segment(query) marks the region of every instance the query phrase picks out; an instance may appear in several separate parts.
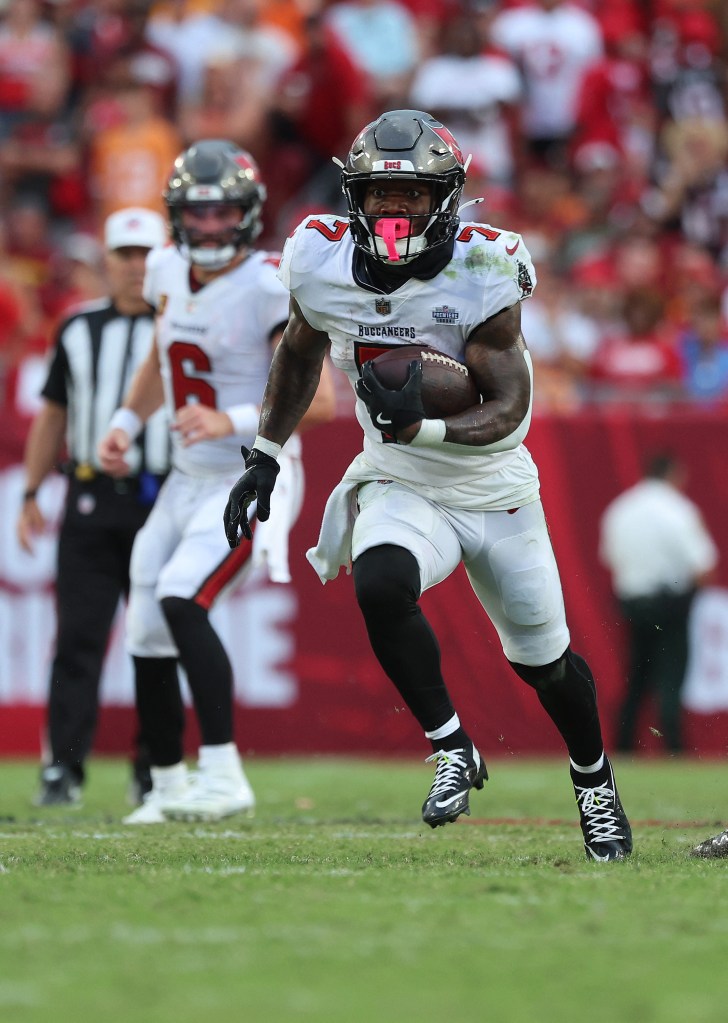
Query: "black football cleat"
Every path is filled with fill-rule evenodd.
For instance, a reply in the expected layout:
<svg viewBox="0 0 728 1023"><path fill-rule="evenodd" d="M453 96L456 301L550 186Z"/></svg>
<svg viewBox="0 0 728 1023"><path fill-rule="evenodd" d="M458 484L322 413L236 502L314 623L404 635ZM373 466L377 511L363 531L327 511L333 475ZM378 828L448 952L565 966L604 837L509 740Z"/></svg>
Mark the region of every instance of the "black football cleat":
<svg viewBox="0 0 728 1023"><path fill-rule="evenodd" d="M477 749L470 744L469 747L450 750L438 750L425 760L428 762L436 761L435 779L422 809L423 821L434 828L456 820L460 814L470 815L469 794L471 788L482 789L485 781L488 777L485 765Z"/></svg>
<svg viewBox="0 0 728 1023"><path fill-rule="evenodd" d="M728 829L718 835L702 842L696 846L691 851L691 856L709 859L728 858Z"/></svg>
<svg viewBox="0 0 728 1023"><path fill-rule="evenodd" d="M41 788L32 803L36 806L42 807L57 806L81 806L81 784L76 774L68 767L64 765L54 764L44 768L41 773Z"/></svg>
<svg viewBox="0 0 728 1023"><path fill-rule="evenodd" d="M601 862L626 859L632 852L632 838L631 827L621 804L617 790L611 765L607 759L609 781L593 787L581 786L574 781L575 796L580 815L580 823L584 841L585 852L588 859ZM576 772L572 772L572 782Z"/></svg>

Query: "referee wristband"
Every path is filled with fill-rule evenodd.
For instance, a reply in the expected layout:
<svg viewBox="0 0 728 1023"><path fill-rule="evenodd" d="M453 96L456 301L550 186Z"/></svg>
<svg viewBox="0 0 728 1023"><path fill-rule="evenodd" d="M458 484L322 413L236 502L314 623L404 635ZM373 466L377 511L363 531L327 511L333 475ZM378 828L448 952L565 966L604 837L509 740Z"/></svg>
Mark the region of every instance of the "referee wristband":
<svg viewBox="0 0 728 1023"><path fill-rule="evenodd" d="M421 421L420 428L418 432L409 444L410 447L438 447L444 442L446 433L446 425L444 419L425 419Z"/></svg>
<svg viewBox="0 0 728 1023"><path fill-rule="evenodd" d="M256 435L253 445L254 448L277 460L282 449L281 445L268 439L264 438L259 435Z"/></svg>
<svg viewBox="0 0 728 1023"><path fill-rule="evenodd" d="M129 408L121 407L115 411L109 423L109 430L120 429L126 433L131 441L135 440L141 432L143 424L139 416Z"/></svg>

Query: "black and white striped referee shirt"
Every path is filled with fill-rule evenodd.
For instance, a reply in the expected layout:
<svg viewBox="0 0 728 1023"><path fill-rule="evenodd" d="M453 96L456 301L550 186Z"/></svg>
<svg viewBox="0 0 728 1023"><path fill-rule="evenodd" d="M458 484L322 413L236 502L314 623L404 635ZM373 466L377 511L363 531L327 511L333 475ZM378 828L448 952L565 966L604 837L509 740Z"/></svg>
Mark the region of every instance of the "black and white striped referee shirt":
<svg viewBox="0 0 728 1023"><path fill-rule="evenodd" d="M109 420L127 392L135 372L148 355L153 340L154 317L152 312L132 316L120 315L109 298L86 304L62 323L58 329L47 381L41 393L48 400L66 407L68 415L67 450L73 463L100 472L97 450L99 442L108 430ZM148 420L142 433L127 455L131 476L144 472L160 476L169 472L170 460L169 420L165 409L160 409Z"/></svg>

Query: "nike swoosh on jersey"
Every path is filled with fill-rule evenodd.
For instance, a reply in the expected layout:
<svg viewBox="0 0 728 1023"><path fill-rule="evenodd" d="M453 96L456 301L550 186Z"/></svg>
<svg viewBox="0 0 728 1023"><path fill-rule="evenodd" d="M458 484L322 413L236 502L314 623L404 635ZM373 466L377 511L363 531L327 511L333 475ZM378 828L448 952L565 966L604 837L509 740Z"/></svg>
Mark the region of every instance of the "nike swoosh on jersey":
<svg viewBox="0 0 728 1023"><path fill-rule="evenodd" d="M514 255L520 244L520 239L511 247L505 246L506 253L510 256Z"/></svg>
<svg viewBox="0 0 728 1023"><path fill-rule="evenodd" d="M392 425L392 420L383 417L381 413L376 415L376 421L379 425L383 426L388 425Z"/></svg>
<svg viewBox="0 0 728 1023"><path fill-rule="evenodd" d="M443 801L436 801L435 806L439 808L443 808L446 807L455 801L459 799L469 791L469 789L466 789L459 792L454 795Z"/></svg>

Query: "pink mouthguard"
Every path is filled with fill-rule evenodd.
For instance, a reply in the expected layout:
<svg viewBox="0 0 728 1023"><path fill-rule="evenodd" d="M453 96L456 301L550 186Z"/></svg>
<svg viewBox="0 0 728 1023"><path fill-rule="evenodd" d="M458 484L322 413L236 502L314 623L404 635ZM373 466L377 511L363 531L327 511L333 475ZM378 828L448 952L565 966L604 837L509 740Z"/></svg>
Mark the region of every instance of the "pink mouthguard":
<svg viewBox="0 0 728 1023"><path fill-rule="evenodd" d="M396 239L409 236L410 230L410 225L409 220L402 218L382 218L376 222L374 230L376 235L380 236L383 240L387 249L388 258L392 261L398 261L400 257L395 245Z"/></svg>

